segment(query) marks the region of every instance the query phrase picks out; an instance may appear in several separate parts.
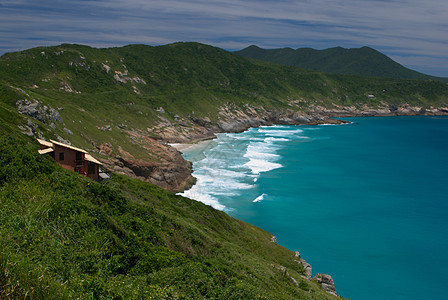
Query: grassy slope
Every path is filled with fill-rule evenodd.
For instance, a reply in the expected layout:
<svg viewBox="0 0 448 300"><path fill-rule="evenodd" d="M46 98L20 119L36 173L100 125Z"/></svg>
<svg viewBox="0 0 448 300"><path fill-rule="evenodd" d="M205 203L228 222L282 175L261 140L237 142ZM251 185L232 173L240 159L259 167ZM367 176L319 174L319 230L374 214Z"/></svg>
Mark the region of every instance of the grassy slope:
<svg viewBox="0 0 448 300"><path fill-rule="evenodd" d="M314 70L337 74L371 76L390 78L423 79L430 79L448 82L448 78L441 78L423 74L407 68L399 64L380 52L368 47L346 49L339 47L331 48L323 50L317 50L309 48L301 48L294 50L290 48L272 49L263 49L256 46L250 46L234 53L251 58Z"/></svg>
<svg viewBox="0 0 448 300"><path fill-rule="evenodd" d="M11 114L6 114L0 113L0 164L0 250L0 298L16 299L103 298L126 299L148 298L165 299L189 298L270 299L281 298L326 299L331 297L320 289L316 283L302 279L303 269L294 259L294 253L280 246L270 242L271 234L251 225L235 219L202 203L171 194L151 184L116 175L107 185L102 185L61 168L48 157L37 155L38 145L34 140L18 133ZM302 289L297 288L290 276L296 279ZM288 275L279 267L286 266Z"/></svg>
<svg viewBox="0 0 448 300"><path fill-rule="evenodd" d="M281 110L285 108L304 109L313 104L326 106L367 104L374 106L382 102L393 104L407 103L424 107L446 105L448 97L448 85L439 82L420 80L405 80L334 75L248 59L215 47L194 43L177 43L169 45L156 47L133 45L119 48L99 49L78 45L63 45L52 47L42 47L5 55L0 58L0 101L3 106L14 107L17 100L24 99L39 101L54 108L64 108L59 111L66 124L56 123L56 130L49 129L49 122L36 122L46 138L52 138L57 134L79 146L91 150L93 144L111 143L116 155L118 145L136 157L148 160L158 160L157 155L153 155L136 143L125 133L116 126L125 124L128 129L137 129L145 131L156 124L161 116L175 123L176 114L188 120L192 117L209 117L212 121L217 120L220 107L226 104L242 107L246 104ZM135 81L119 82L113 78L116 71L128 73L127 77L143 79L145 83ZM288 105L288 100L302 100L302 107L292 107ZM366 97L372 92L378 97L373 101ZM112 126L112 131L102 131L97 128ZM162 106L167 113L161 114L155 110ZM66 86L77 92L66 92ZM71 130L74 135L69 135L64 128ZM134 92L134 86L139 93Z"/></svg>
<svg viewBox="0 0 448 300"><path fill-rule="evenodd" d="M149 184L117 176L105 187L56 166L52 160L36 155L37 143L19 134L17 127L26 121L16 113L15 102L21 99L38 100L59 110L66 124L58 124L55 133L69 139L79 147L90 149L92 141L98 144L106 142L121 146L136 156L148 154L140 149L121 131L114 127L119 124L143 130L155 124L158 114L155 109L163 105L167 113L162 116L173 120L176 113L187 118L193 115L217 118L219 106L229 103L242 107L246 103L280 109L288 106L287 100L304 99L304 109L311 104L360 104L368 102L366 93L374 93L378 96L370 105L385 101L389 103L408 103L426 106L447 104L448 88L442 83L431 81L398 80L332 75L246 59L219 49L195 43L180 43L159 47L135 45L120 48L98 49L76 45L40 48L4 55L0 60L0 156L1 246L0 273L1 297L23 298L27 295L32 298L98 297L123 298L150 296L171 298L202 297L235 298L324 298L329 297L314 284L301 279L302 268L294 261L292 252L269 242L271 235L253 226L236 220L203 204L167 193ZM146 84L133 82L119 83L113 77L115 71L125 72L125 65L130 76L144 79ZM35 121L47 137L54 137L48 122ZM298 290L280 266L288 267L288 273L300 283L302 290ZM111 124L114 130L103 132L95 127ZM59 89L67 84L79 94ZM69 137L64 131L64 126L74 132ZM133 85L142 93L136 95ZM111 68L108 74L103 63Z"/></svg>

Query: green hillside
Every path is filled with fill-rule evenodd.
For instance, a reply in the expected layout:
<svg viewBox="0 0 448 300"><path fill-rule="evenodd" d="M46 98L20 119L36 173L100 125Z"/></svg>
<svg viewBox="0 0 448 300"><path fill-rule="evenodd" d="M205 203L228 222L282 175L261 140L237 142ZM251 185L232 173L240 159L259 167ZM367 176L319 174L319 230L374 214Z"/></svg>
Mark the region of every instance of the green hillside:
<svg viewBox="0 0 448 300"><path fill-rule="evenodd" d="M428 75L406 68L380 52L369 47L347 49L340 47L331 48L323 50L317 50L310 48L299 48L295 50L290 48L272 49L263 49L253 45L242 50L234 52L242 56L272 62L314 70L337 74L354 75L391 78L414 79L430 79L448 82L448 78L441 78Z"/></svg>
<svg viewBox="0 0 448 300"><path fill-rule="evenodd" d="M215 47L194 43L178 43L169 45L154 47L142 45L132 45L119 48L99 49L78 45L63 45L52 47L42 47L3 55L0 59L0 89L2 93L1 102L12 107L17 106L17 100L37 101L58 110L63 122L53 122L52 129L50 120L32 120L39 126L38 130L46 137L52 137L56 134L79 146L90 150L104 143L112 144L113 155L119 155L117 144L138 159L147 159L147 149L135 139L131 140L125 131L134 130L148 133L147 129L164 122L175 128L193 128L196 124L192 120L208 117L214 123L220 118L220 110L225 106L244 110L247 105L278 111L286 109L306 111L310 105L321 105L327 107L338 105L368 105L374 107L382 103L394 105L406 103L424 107L446 105L448 97L448 86L439 82L358 77L327 74L291 67L251 60ZM161 138L157 131L151 130L151 137ZM367 94L376 94L376 100L367 99ZM153 156L150 160L157 161L159 157ZM109 126L112 130L98 130ZM164 113L157 111L162 106Z"/></svg>
<svg viewBox="0 0 448 300"><path fill-rule="evenodd" d="M448 85L434 80L409 80L330 74L250 59L218 48L196 43L176 43L163 46L130 45L125 47L100 49L79 45L67 44L51 47L41 47L3 55L0 59L0 105L6 110L20 112L22 117L16 121L22 132L32 136L69 142L92 153L109 168L117 172L146 180L173 191L179 191L192 184L191 165L183 160L180 154L167 146L166 142L189 142L212 137L215 132L244 130L249 127L276 123L315 122L321 117L316 109L342 110L346 107L361 112L367 109L397 111L408 106L415 108L415 113L428 109L448 106ZM338 115L327 113L324 118Z"/></svg>
<svg viewBox="0 0 448 300"><path fill-rule="evenodd" d="M286 115L311 115L316 107L328 109L397 107L409 105L422 108L445 107L448 103L448 85L434 80L404 80L329 74L249 59L217 48L196 43L177 43L158 47L134 45L119 48L99 49L78 45L43 47L3 55L0 59L0 201L0 298L55 299L75 298L146 299L226 298L231 299L325 299L334 297L322 290L316 282L303 279L304 269L292 252L272 242L270 233L235 219L204 204L175 195L146 182L115 174L107 185L102 185L59 167L48 157L38 155L36 137L66 140L89 151L104 162L110 161L123 174L131 170L140 179L163 178L167 188L181 180L191 184L191 165L165 143L180 136L187 141L225 130L228 123L253 118L261 124L283 121Z"/></svg>
<svg viewBox="0 0 448 300"><path fill-rule="evenodd" d="M235 219L202 203L169 193L151 184L114 174L112 180L104 186L58 166L50 157L37 155L38 145L36 141L19 133L15 126L11 126L11 119L17 116L6 114L2 108L0 116L0 207L0 299L264 299L331 299L335 297L322 290L317 282L303 279L304 269L292 252L272 242L272 235L254 226Z"/></svg>

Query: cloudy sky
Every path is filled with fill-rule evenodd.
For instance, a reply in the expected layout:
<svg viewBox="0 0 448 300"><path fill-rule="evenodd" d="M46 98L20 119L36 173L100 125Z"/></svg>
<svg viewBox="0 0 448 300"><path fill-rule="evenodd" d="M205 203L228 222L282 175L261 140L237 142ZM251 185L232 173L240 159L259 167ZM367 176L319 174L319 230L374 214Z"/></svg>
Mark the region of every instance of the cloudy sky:
<svg viewBox="0 0 448 300"><path fill-rule="evenodd" d="M307 47L322 49L338 46L349 48L367 46L377 49L405 66L432 75L448 77L448 0L243 0L92 0L0 0L0 54L40 46L57 45L63 43L78 43L98 47L119 46L136 43L159 45L179 41L197 41L230 50L238 50L253 44L266 48L290 47L295 48Z"/></svg>

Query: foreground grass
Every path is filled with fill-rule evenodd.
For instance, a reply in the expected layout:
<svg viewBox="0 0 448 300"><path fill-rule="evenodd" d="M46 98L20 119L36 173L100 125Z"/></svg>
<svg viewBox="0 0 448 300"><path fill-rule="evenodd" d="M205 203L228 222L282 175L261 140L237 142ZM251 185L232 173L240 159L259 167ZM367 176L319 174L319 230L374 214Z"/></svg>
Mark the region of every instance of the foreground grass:
<svg viewBox="0 0 448 300"><path fill-rule="evenodd" d="M214 298L243 299L322 299L333 298L315 283L302 279L303 269L294 259L294 253L269 241L272 235L256 227L233 218L199 202L171 194L150 184L116 175L107 185L102 185L59 167L48 157L37 155L37 145L34 140L19 136L12 127L0 132L0 238L0 299L58 299L69 298L92 299L188 299ZM287 273L280 267L286 267ZM298 282L299 288L292 278Z"/></svg>

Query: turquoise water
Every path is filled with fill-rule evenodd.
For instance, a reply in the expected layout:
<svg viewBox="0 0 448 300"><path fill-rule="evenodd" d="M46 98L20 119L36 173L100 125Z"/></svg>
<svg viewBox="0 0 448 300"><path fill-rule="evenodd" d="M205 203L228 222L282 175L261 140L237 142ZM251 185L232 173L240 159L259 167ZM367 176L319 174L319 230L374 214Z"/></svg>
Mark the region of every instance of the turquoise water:
<svg viewBox="0 0 448 300"><path fill-rule="evenodd" d="M194 162L194 173L199 182L184 195L204 202L273 233L280 244L294 251L298 250L313 267L313 274L318 272L332 274L339 295L352 299L446 299L445 276L448 265L448 117L388 117L384 118L346 118L353 124L334 126L278 126L257 128L236 134L220 134L216 140L200 144L185 151L184 156Z"/></svg>

